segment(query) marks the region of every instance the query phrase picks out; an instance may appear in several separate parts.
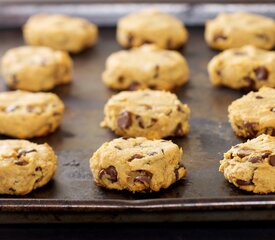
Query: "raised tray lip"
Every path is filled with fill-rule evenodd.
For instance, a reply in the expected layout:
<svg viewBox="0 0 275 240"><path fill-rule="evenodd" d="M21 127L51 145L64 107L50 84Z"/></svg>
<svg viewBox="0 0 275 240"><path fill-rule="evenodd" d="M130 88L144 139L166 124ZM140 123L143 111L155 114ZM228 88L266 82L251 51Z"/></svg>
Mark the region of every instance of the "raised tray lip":
<svg viewBox="0 0 275 240"><path fill-rule="evenodd" d="M32 198L18 199L10 198L0 199L0 212L30 212L43 211L80 212L102 212L125 211L130 210L146 212L149 211L153 212L164 211L199 211L228 210L236 210L247 209L251 210L262 209L268 209L270 210L275 208L275 196L271 195L268 196L254 197L252 201L250 197L221 198L215 198L207 199L209 198L193 199L189 198L185 199L179 199L169 198L165 199L127 200L108 199L99 201L95 199L91 200L85 200L81 201L77 200L51 199L30 199Z"/></svg>

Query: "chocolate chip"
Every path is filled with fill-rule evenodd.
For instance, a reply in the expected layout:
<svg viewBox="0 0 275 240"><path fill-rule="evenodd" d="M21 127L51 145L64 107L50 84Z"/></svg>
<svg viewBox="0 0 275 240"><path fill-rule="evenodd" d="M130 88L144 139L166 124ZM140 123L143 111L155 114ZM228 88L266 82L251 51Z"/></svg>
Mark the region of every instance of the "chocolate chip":
<svg viewBox="0 0 275 240"><path fill-rule="evenodd" d="M29 153L33 152L37 152L37 150L36 149L26 150L19 149L17 152L17 157L20 158L22 156L24 156Z"/></svg>
<svg viewBox="0 0 275 240"><path fill-rule="evenodd" d="M268 127L264 129L263 133L266 134L270 135L271 136L275 136L275 129L272 127Z"/></svg>
<svg viewBox="0 0 275 240"><path fill-rule="evenodd" d="M161 149L162 154L164 155L165 153L164 154L164 149Z"/></svg>
<svg viewBox="0 0 275 240"><path fill-rule="evenodd" d="M257 94L256 99L263 99L263 97L258 95Z"/></svg>
<svg viewBox="0 0 275 240"><path fill-rule="evenodd" d="M23 160L15 162L15 164L20 166L24 166L28 164L29 164L29 162L25 160Z"/></svg>
<svg viewBox="0 0 275 240"><path fill-rule="evenodd" d="M51 115L54 116L58 116L62 114L59 112L55 112Z"/></svg>
<svg viewBox="0 0 275 240"><path fill-rule="evenodd" d="M19 107L15 105L11 105L7 107L6 107L5 111L8 112L12 112L18 108Z"/></svg>
<svg viewBox="0 0 275 240"><path fill-rule="evenodd" d="M183 136L184 134L182 128L182 123L178 123L174 131L174 136Z"/></svg>
<svg viewBox="0 0 275 240"><path fill-rule="evenodd" d="M262 159L263 161L262 156L253 156L249 158L248 161L252 163L258 163L262 161Z"/></svg>
<svg viewBox="0 0 275 240"><path fill-rule="evenodd" d="M168 38L170 39L167 39L166 44L166 48L169 49L173 49L172 39Z"/></svg>
<svg viewBox="0 0 275 240"><path fill-rule="evenodd" d="M275 112L275 107L274 107L270 109L270 111Z"/></svg>
<svg viewBox="0 0 275 240"><path fill-rule="evenodd" d="M141 171L136 171L135 174L139 174L134 178L134 182L139 182L143 184L148 188L150 185L151 180L152 176L152 173L149 172L145 170L139 170Z"/></svg>
<svg viewBox="0 0 275 240"><path fill-rule="evenodd" d="M259 80L267 80L269 75L269 73L267 69L265 67L261 66L261 67L256 68L255 67L254 72L256 76L256 79Z"/></svg>
<svg viewBox="0 0 275 240"><path fill-rule="evenodd" d="M148 87L153 90L156 90L157 89L157 85L153 84L149 84Z"/></svg>
<svg viewBox="0 0 275 240"><path fill-rule="evenodd" d="M153 156L157 154L157 152L151 152L147 153L149 156Z"/></svg>
<svg viewBox="0 0 275 240"><path fill-rule="evenodd" d="M144 156L140 154L135 154L128 159L129 162L135 159L139 159L144 158Z"/></svg>
<svg viewBox="0 0 275 240"><path fill-rule="evenodd" d="M140 85L140 83L136 81L134 81L128 86L128 90L133 91L138 89Z"/></svg>
<svg viewBox="0 0 275 240"><path fill-rule="evenodd" d="M118 146L115 146L113 147L119 150L122 150L122 148Z"/></svg>
<svg viewBox="0 0 275 240"><path fill-rule="evenodd" d="M239 149L237 152L237 156L241 158L243 158L250 155L255 152L254 150L250 149Z"/></svg>
<svg viewBox="0 0 275 240"><path fill-rule="evenodd" d="M255 88L255 83L254 79L250 78L252 77L246 76L242 78L244 79L243 80L247 82L248 84L248 86L244 87L243 90L248 91L254 90Z"/></svg>
<svg viewBox="0 0 275 240"><path fill-rule="evenodd" d="M126 129L130 127L132 123L132 113L128 111L124 110L125 111L120 112L117 122L118 126L123 129Z"/></svg>
<svg viewBox="0 0 275 240"><path fill-rule="evenodd" d="M174 170L174 174L175 174L176 181L179 180L179 170L180 168L184 168L184 166L181 162L178 167Z"/></svg>
<svg viewBox="0 0 275 240"><path fill-rule="evenodd" d="M269 163L271 166L275 166L275 155L271 155L270 157L269 155Z"/></svg>
<svg viewBox="0 0 275 240"><path fill-rule="evenodd" d="M9 188L9 191L15 193L17 191L13 188Z"/></svg>
<svg viewBox="0 0 275 240"><path fill-rule="evenodd" d="M221 33L220 34L216 34L213 39L214 42L221 40L225 40L228 38Z"/></svg>
<svg viewBox="0 0 275 240"><path fill-rule="evenodd" d="M106 168L101 170L99 173L99 178L102 179L104 175L107 175L108 180L112 182L112 183L117 182L117 172L115 167L114 166L110 166Z"/></svg>
<svg viewBox="0 0 275 240"><path fill-rule="evenodd" d="M254 184L250 181L246 181L238 179L236 182L238 185L243 186L252 185Z"/></svg>
<svg viewBox="0 0 275 240"><path fill-rule="evenodd" d="M35 168L35 171L42 171L42 168L39 166Z"/></svg>
<svg viewBox="0 0 275 240"><path fill-rule="evenodd" d="M167 116L170 116L172 112L172 110L169 110L169 112L165 113Z"/></svg>
<svg viewBox="0 0 275 240"><path fill-rule="evenodd" d="M119 76L117 80L119 83L123 83L125 79L124 80L124 76Z"/></svg>
<svg viewBox="0 0 275 240"><path fill-rule="evenodd" d="M135 117L137 121L140 128L144 129L144 127L145 129L144 124L142 120L141 116L137 115Z"/></svg>
<svg viewBox="0 0 275 240"><path fill-rule="evenodd" d="M155 67L155 73L153 77L153 78L157 78L159 75L159 67L157 64Z"/></svg>
<svg viewBox="0 0 275 240"><path fill-rule="evenodd" d="M262 158L266 158L272 153L268 151L266 152L264 152L261 154Z"/></svg>
<svg viewBox="0 0 275 240"><path fill-rule="evenodd" d="M151 128L153 126L157 123L158 119L154 118L151 118L151 124L147 126L147 128Z"/></svg>
<svg viewBox="0 0 275 240"><path fill-rule="evenodd" d="M246 122L245 121L244 126L246 129L249 135L249 137L252 137L256 135L258 131L255 129L258 124L259 123L253 122Z"/></svg>

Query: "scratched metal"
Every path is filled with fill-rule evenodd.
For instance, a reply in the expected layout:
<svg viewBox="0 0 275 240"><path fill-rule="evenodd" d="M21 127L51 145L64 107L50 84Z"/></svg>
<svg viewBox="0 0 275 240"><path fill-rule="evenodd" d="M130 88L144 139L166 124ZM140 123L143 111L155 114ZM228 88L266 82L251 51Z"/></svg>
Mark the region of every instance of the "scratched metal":
<svg viewBox="0 0 275 240"><path fill-rule="evenodd" d="M275 200L274 195L253 195L237 189L225 181L223 175L218 172L219 162L223 155L232 145L242 142L232 132L227 119L227 107L232 101L241 96L240 92L224 88L215 88L211 86L207 73L207 63L217 52L209 49L203 41L203 28L190 28L190 38L185 48L181 50L188 61L191 69L191 77L189 83L175 92L182 101L191 107L191 131L187 137L171 139L184 149L184 162L188 172L186 179L175 184L166 190L150 194L132 194L125 192L110 191L99 188L94 184L89 168L89 159L94 151L103 143L117 137L107 129L100 128L99 124L103 118L103 107L109 97L115 93L105 87L101 81L101 76L106 58L113 52L121 49L115 40L115 30L111 28L100 29L100 37L99 42L95 47L77 55L73 55L74 63L74 79L72 84L57 87L54 91L61 97L67 107L61 129L47 137L31 140L38 143L47 142L53 147L59 158L59 164L57 172L54 178L49 184L23 197L0 196L0 222L70 222L93 221L117 222L122 221L177 221L202 220L275 219L274 212ZM3 30L0 34L0 57L7 49L24 44L19 30ZM7 91L2 77L0 83L0 91ZM7 139L4 135L0 139Z"/></svg>

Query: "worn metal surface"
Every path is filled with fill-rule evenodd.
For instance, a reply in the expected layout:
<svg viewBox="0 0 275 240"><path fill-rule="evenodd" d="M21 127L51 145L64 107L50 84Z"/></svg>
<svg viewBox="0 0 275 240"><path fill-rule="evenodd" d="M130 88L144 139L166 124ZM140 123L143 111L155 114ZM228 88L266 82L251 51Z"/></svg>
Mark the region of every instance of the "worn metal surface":
<svg viewBox="0 0 275 240"><path fill-rule="evenodd" d="M275 195L253 195L237 189L225 181L223 175L218 172L219 162L224 152L228 150L231 146L242 141L233 134L227 119L227 107L232 101L241 96L240 92L223 88L215 88L211 86L206 69L207 63L217 52L209 49L203 41L203 28L190 28L190 38L188 43L182 51L189 63L191 70L190 83L175 92L180 99L191 107L191 131L187 137L171 139L184 148L184 161L188 171L186 179L158 193L148 194L132 194L125 192L108 191L95 186L89 168L89 159L92 154L101 144L116 137L109 130L98 127L103 117L103 106L111 95L115 93L105 87L101 81L101 76L107 56L120 48L115 40L115 30L111 28L100 29L100 36L99 43L93 48L73 57L75 65L74 79L71 85L61 86L53 90L64 100L66 107L65 117L61 128L55 133L45 138L37 138L32 141L39 143L48 142L55 150L59 158L59 166L55 177L48 185L22 197L0 196L0 222L73 222L102 221L106 222L137 221L167 221L224 220L275 219L274 209L275 205ZM2 30L0 41L0 57L9 48L24 44L19 30ZM2 78L0 79L0 91L7 91ZM2 135L1 139L7 138Z"/></svg>

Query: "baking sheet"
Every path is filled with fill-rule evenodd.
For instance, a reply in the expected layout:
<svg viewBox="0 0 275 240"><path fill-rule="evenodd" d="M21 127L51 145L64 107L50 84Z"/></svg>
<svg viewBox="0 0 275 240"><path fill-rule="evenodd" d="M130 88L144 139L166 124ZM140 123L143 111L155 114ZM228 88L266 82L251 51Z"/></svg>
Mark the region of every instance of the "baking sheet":
<svg viewBox="0 0 275 240"><path fill-rule="evenodd" d="M224 88L216 88L211 86L206 69L208 61L217 53L207 47L203 39L203 28L199 27L189 28L190 38L187 44L181 51L188 61L191 71L190 83L175 92L181 101L188 104L191 109L191 130L189 136L182 138L170 138L184 149L184 164L187 168L188 173L186 179L178 182L166 190L150 194L131 194L127 192L109 191L98 187L94 184L89 168L89 159L94 151L105 142L117 137L107 129L100 128L99 124L103 118L103 107L106 102L115 92L106 88L101 81L101 75L103 71L106 58L112 53L121 49L115 40L115 28L101 28L99 42L95 47L77 55L73 55L74 63L74 79L72 84L57 87L53 90L61 97L66 106L65 116L61 128L56 132L45 138L38 138L31 140L38 143L48 142L55 150L59 158L59 167L53 180L47 185L23 197L0 196L0 223L19 222L97 222L176 221L217 220L244 220L259 219L268 220L275 219L274 209L275 203L274 195L255 195L239 190L227 182L218 170L223 153L233 145L242 141L233 134L227 118L227 107L234 100L242 95L240 92ZM0 57L8 49L23 44L22 35L19 29L13 29L0 31ZM0 78L0 91L7 91L2 78ZM0 139L7 139L2 135Z"/></svg>

